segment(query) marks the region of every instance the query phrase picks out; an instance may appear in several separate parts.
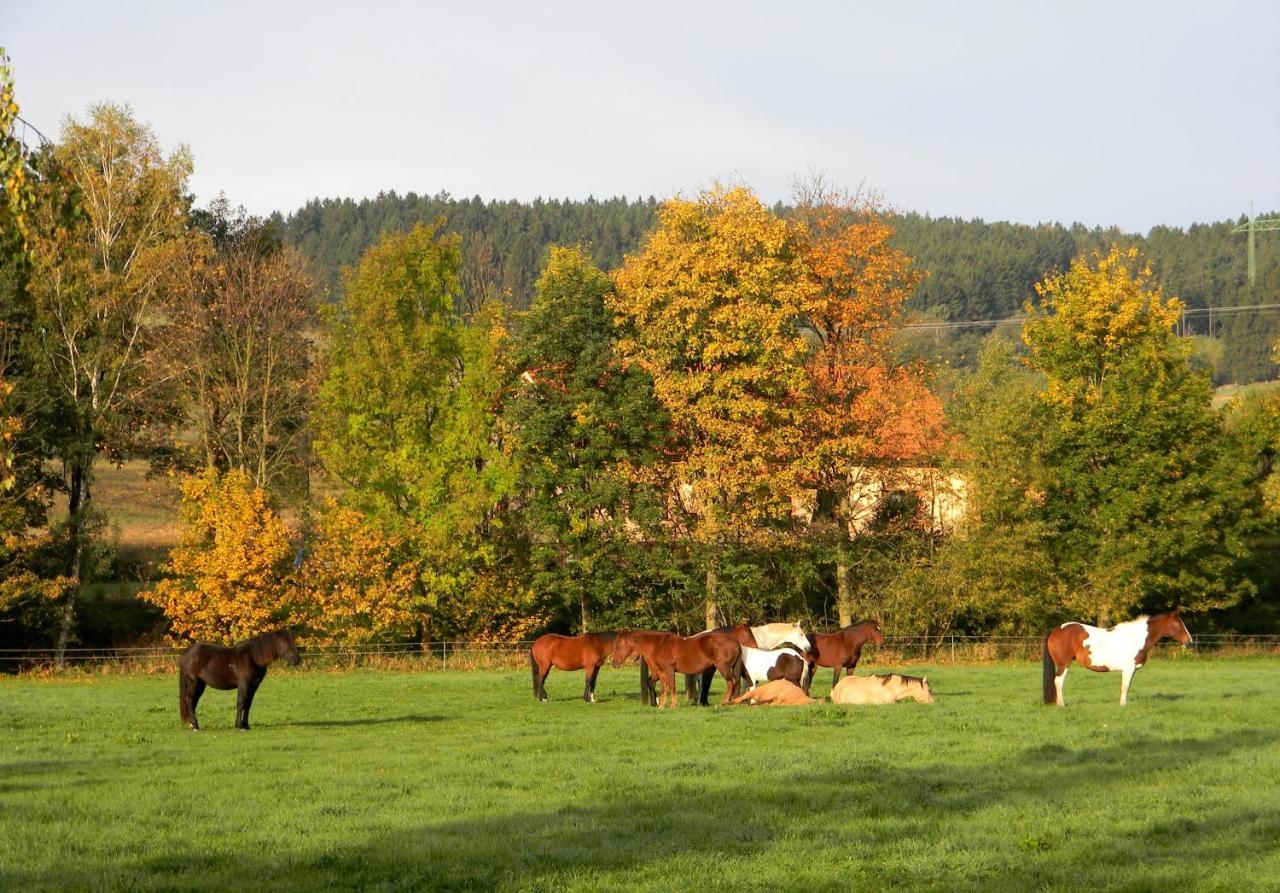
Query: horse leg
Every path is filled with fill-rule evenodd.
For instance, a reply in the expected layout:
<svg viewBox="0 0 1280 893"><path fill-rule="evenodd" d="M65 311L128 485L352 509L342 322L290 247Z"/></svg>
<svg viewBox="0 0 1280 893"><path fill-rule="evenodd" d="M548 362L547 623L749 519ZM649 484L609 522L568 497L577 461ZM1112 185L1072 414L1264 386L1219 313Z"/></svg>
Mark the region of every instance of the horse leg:
<svg viewBox="0 0 1280 893"><path fill-rule="evenodd" d="M584 700L589 703L596 703L595 692L597 678L601 665L597 664L594 666L588 666L584 668L584 673L586 677L584 695Z"/></svg>
<svg viewBox="0 0 1280 893"><path fill-rule="evenodd" d="M833 671L833 681L832 686L833 690L836 685L839 681L841 674L843 668L841 664L837 664Z"/></svg>
<svg viewBox="0 0 1280 893"><path fill-rule="evenodd" d="M545 687L545 681L548 676L552 666L549 661L544 669L540 664L539 666L536 678L536 697L541 701L548 701L549 699Z"/></svg>
<svg viewBox="0 0 1280 893"><path fill-rule="evenodd" d="M686 699L691 703L696 703L700 697L699 688L699 674L685 674L685 689Z"/></svg>
<svg viewBox="0 0 1280 893"><path fill-rule="evenodd" d="M700 677L700 689L697 703L701 706L709 706L708 702L710 686L716 672L716 668L712 666L702 673Z"/></svg>
<svg viewBox="0 0 1280 893"><path fill-rule="evenodd" d="M1063 691L1064 687L1065 678L1068 668L1063 668L1055 674L1054 683L1056 698L1056 706L1065 706Z"/></svg>
<svg viewBox="0 0 1280 893"><path fill-rule="evenodd" d="M242 728L249 731L249 723L248 718L254 697L261 681L261 677L250 682L248 689L243 711L243 724Z"/></svg>
<svg viewBox="0 0 1280 893"><path fill-rule="evenodd" d="M247 718L251 687L253 683L249 678L241 680L237 688L237 700L235 728L248 731L248 723Z"/></svg>
<svg viewBox="0 0 1280 893"><path fill-rule="evenodd" d="M189 727L198 732L199 728L196 711L198 703L206 688L206 683L201 679L196 677L190 690L188 711L189 723Z"/></svg>
<svg viewBox="0 0 1280 893"><path fill-rule="evenodd" d="M1127 696L1130 685L1137 668L1123 668L1122 675L1120 699L1120 705L1124 706L1127 702Z"/></svg>

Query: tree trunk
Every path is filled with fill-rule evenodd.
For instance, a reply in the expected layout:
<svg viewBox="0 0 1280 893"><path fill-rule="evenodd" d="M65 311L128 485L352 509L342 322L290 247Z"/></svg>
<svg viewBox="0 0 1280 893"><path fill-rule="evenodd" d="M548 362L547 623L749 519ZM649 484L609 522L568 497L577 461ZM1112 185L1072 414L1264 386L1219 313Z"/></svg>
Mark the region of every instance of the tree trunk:
<svg viewBox="0 0 1280 893"><path fill-rule="evenodd" d="M838 561L836 565L837 586L838 590L837 599L838 621L841 628L851 625L853 621L852 610L853 608L849 565L843 561Z"/></svg>
<svg viewBox="0 0 1280 893"><path fill-rule="evenodd" d="M586 635L589 630L589 618L586 586L580 588L580 634Z"/></svg>
<svg viewBox="0 0 1280 893"><path fill-rule="evenodd" d="M63 666L65 659L65 653L71 631L74 626L78 597L82 584L85 548L84 520L91 500L88 469L77 465L72 468L68 496L68 528L72 549L67 570L71 580L56 646L55 661L58 666Z"/></svg>
<svg viewBox="0 0 1280 893"><path fill-rule="evenodd" d="M704 620L706 630L714 629L719 625L717 619L718 609L717 604L718 576L715 564L713 560L708 566L706 576L706 596Z"/></svg>

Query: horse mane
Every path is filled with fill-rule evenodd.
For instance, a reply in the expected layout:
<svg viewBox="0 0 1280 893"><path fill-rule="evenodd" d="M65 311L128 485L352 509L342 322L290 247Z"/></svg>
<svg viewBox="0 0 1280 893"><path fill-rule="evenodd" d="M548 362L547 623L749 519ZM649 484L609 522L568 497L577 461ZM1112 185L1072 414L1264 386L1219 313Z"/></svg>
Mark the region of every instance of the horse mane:
<svg viewBox="0 0 1280 893"><path fill-rule="evenodd" d="M275 645L276 639L280 635L279 631L272 631L257 635L243 642L242 646L249 652L255 663L262 665L272 662L275 657Z"/></svg>
<svg viewBox="0 0 1280 893"><path fill-rule="evenodd" d="M925 682L924 677L917 677L904 674L894 674L882 674L877 676L881 681L881 685L887 685L895 678L901 680L904 684L911 685L918 685L924 688Z"/></svg>

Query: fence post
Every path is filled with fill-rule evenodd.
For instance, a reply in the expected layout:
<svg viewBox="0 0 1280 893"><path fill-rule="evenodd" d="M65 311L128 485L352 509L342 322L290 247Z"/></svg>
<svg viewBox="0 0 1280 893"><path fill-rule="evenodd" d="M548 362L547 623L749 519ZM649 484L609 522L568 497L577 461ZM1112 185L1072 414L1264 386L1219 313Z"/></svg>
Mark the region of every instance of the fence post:
<svg viewBox="0 0 1280 893"><path fill-rule="evenodd" d="M442 643L442 649L443 669L446 670L448 669L448 641Z"/></svg>

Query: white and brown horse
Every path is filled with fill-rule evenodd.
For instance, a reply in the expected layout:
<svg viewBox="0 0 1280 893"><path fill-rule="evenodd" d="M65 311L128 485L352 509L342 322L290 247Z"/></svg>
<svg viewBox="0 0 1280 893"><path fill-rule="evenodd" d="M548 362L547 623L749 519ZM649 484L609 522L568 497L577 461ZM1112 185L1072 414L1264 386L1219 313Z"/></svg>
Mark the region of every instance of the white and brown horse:
<svg viewBox="0 0 1280 893"><path fill-rule="evenodd" d="M1105 629L1076 622L1065 623L1051 631L1045 638L1043 654L1043 697L1046 704L1064 705L1063 688L1066 672L1073 660L1090 670L1101 672L1117 670L1122 673L1120 705L1126 704L1128 692L1134 673L1145 664L1152 648L1164 637L1171 637L1185 646L1193 640L1177 611L1169 613L1142 617Z"/></svg>

